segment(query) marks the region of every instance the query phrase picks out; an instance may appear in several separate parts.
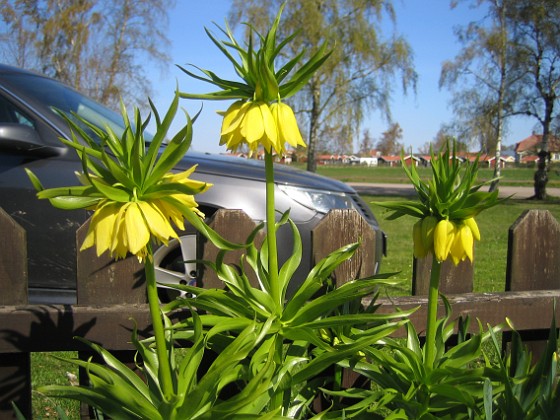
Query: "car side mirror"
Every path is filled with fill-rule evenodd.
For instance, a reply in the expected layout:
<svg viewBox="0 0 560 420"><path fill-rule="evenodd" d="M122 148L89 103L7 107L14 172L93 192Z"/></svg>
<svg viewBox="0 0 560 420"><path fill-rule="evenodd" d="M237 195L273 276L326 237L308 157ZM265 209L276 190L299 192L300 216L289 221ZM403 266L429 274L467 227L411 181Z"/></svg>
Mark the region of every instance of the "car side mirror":
<svg viewBox="0 0 560 420"><path fill-rule="evenodd" d="M37 156L45 157L59 155L65 150L63 147L58 147L44 144L35 129L26 125L14 123L0 123L0 151L5 152L26 153Z"/></svg>

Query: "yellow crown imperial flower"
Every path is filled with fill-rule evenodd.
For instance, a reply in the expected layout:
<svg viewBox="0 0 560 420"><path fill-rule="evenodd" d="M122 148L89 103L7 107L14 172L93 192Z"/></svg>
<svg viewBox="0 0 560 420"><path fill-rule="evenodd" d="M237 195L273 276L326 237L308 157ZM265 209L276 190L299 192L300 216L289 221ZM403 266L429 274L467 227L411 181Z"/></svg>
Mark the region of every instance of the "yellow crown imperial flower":
<svg viewBox="0 0 560 420"><path fill-rule="evenodd" d="M156 116L156 134L148 147L145 141L143 131L132 127L146 127L137 109L134 124L130 122L126 110L122 105L123 125L123 135L119 136L110 128L102 129L91 124L77 116L73 119L65 117L72 130L72 140L61 140L76 150L84 164L84 172L77 175L81 186L44 189L39 180L31 171L26 171L38 192L38 198L49 199L54 206L65 209L89 209L94 211L87 234L81 250L95 246L98 256L107 251L114 258L124 258L129 253L137 256L141 261L150 255L148 247L151 241L160 244L168 244L170 239L178 237L175 228L184 229L184 218L188 218L191 223L200 223L198 216L203 215L198 211L194 195L208 189L211 185L188 178L197 166L178 173L170 172L181 159L189 148L192 137L192 124L191 119L171 140L160 155L160 148L166 136L169 125L178 107L178 96L176 96L163 122L153 107L153 111ZM91 130L85 131L82 126L86 126Z"/></svg>
<svg viewBox="0 0 560 420"><path fill-rule="evenodd" d="M405 215L409 215L420 219L413 227L414 257L423 258L431 252L439 263L451 258L455 265L467 259L474 261L474 240L480 240L480 231L474 218L478 213L499 203L498 191L486 192L480 190L484 184L475 184L478 167L478 158L473 162L460 162L456 155L455 144L450 154L450 148L447 144L438 155L431 153L432 178L429 182L421 179L414 165L410 167L403 166L418 195L418 201L404 201L374 202L392 212L388 219L395 219Z"/></svg>
<svg viewBox="0 0 560 420"><path fill-rule="evenodd" d="M253 153L261 144L267 152L276 151L279 155L284 152L286 142L294 147L305 146L293 110L282 101L294 95L306 85L313 75L329 57L333 50L327 52L327 45L323 44L304 62L304 51L290 60L285 60L283 49L293 40L294 35L288 36L278 43L277 36L283 5L266 34L259 34L252 26L248 25L249 37L252 41L243 46L235 38L229 27L221 29L228 39L220 40L207 30L207 33L212 41L233 65L236 74L242 80L229 80L211 71L197 68L202 74L194 73L185 68L179 67L189 76L216 86L218 90L209 93L201 94L182 92L181 97L190 99L225 100L237 100L224 112L219 112L224 118L222 125L220 144L225 145L230 150L236 150L245 143ZM279 69L275 66L280 56L284 64Z"/></svg>
<svg viewBox="0 0 560 420"><path fill-rule="evenodd" d="M226 145L227 149L234 151L244 144L246 144L252 152L256 151L259 145L262 145L266 150L270 152L274 149L277 153L281 153L283 148L279 135L279 130L274 117L269 106L264 101L236 101L230 106L226 112L222 113L223 119L221 133L220 145Z"/></svg>

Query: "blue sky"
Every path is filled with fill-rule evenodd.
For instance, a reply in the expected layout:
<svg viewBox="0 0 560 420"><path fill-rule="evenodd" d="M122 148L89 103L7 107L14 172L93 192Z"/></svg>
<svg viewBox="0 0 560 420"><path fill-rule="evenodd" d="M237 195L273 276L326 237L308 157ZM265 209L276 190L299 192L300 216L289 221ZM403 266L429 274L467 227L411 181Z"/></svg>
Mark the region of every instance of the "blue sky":
<svg viewBox="0 0 560 420"><path fill-rule="evenodd" d="M408 40L414 52L414 64L419 77L416 95L410 91L406 97L401 91L397 82L391 103L393 121L398 122L403 130L403 143L414 150L433 139L442 124L451 121L452 115L449 106L450 93L439 89L438 84L442 62L454 58L460 49L453 32L453 28L477 19L482 13L463 5L455 9L450 9L448 0L395 0L395 6L397 14L396 30ZM210 91L212 86L190 78L175 67L175 64L185 65L192 64L215 71L220 75L234 76L230 65L206 35L204 28L215 28L214 22L223 25L230 7L230 0L177 0L177 5L170 13L168 37L171 41L171 62L163 74L153 71L154 101L162 114L171 101L174 89L178 85L180 90L194 92ZM201 114L194 127L193 149L205 152L224 152L223 148L219 146L219 132L221 120L216 111L226 109L229 103L205 101ZM535 126L535 121L525 117L510 121L509 133L505 137L504 144L509 145L521 140L529 135ZM362 128L367 128L376 141L389 125L378 113L372 111ZM201 107L201 102L182 100L181 105L192 115ZM388 26L383 33L390 34L392 27ZM183 118L178 118L177 129Z"/></svg>

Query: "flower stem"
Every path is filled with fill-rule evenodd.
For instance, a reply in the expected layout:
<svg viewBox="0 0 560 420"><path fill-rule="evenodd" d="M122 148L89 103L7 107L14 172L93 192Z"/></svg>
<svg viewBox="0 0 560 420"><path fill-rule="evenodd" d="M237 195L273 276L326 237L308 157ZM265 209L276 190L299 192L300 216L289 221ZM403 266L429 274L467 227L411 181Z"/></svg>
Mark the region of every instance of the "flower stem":
<svg viewBox="0 0 560 420"><path fill-rule="evenodd" d="M168 401L172 398L173 392L173 385L170 362L168 358L167 343L161 313L157 288L153 258L153 251L150 243L147 244L148 254L145 263L146 286L148 301L156 347L156 353L159 364L159 379L164 396Z"/></svg>
<svg viewBox="0 0 560 420"><path fill-rule="evenodd" d="M268 252L268 272L272 299L276 303L278 310L282 307L281 297L281 289L278 276L278 263L277 246L275 220L274 173L272 152L266 151L265 156L266 186L266 221Z"/></svg>
<svg viewBox="0 0 560 420"><path fill-rule="evenodd" d="M435 339L436 331L437 314L439 293L439 286L441 267L442 263L437 260L434 255L432 263L428 296L428 307L426 325L425 357L424 362L427 368L432 369L435 361L436 343Z"/></svg>

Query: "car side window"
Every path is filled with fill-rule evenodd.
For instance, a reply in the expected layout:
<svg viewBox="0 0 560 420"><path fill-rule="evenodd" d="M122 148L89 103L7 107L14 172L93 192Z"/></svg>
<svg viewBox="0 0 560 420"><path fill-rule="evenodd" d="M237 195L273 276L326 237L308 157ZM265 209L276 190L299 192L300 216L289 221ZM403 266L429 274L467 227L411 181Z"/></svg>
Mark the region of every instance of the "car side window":
<svg viewBox="0 0 560 420"><path fill-rule="evenodd" d="M32 120L25 115L25 114L6 99L0 95L0 123L13 123L25 125L34 128L35 126Z"/></svg>

